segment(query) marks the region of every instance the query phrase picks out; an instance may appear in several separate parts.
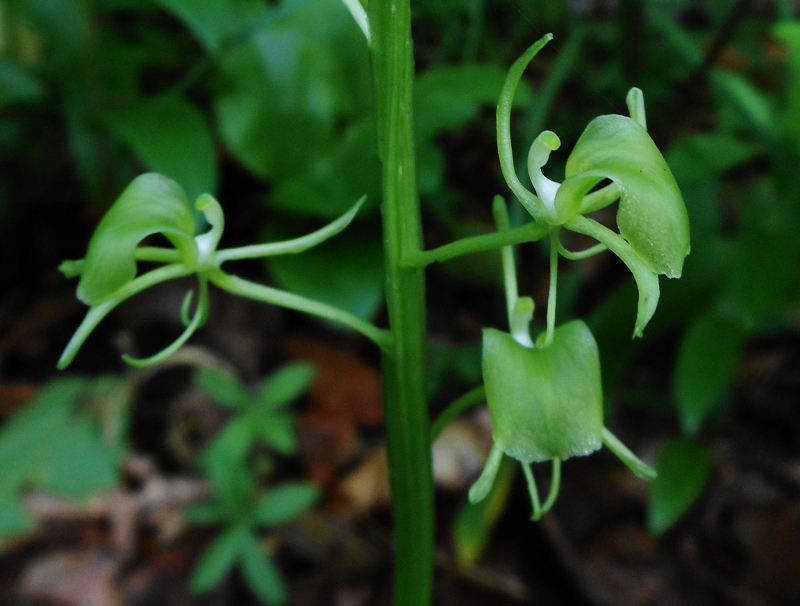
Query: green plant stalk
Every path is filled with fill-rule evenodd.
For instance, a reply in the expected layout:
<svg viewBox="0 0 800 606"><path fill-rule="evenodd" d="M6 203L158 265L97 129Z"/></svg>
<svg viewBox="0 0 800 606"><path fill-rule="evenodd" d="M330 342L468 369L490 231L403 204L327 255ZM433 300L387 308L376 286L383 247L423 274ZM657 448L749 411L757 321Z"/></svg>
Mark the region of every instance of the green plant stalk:
<svg viewBox="0 0 800 606"><path fill-rule="evenodd" d="M392 343L383 355L383 384L390 486L392 493L396 563L395 567L394 604L398 606L425 606L431 604L434 557L434 505L429 422L425 385L425 334L426 328L424 274L423 268L403 266L403 259L420 251L422 247L422 232L416 176L413 113L413 85L414 69L409 0L372 0L368 5L370 28L379 154L383 163L383 202L382 211L386 275L386 296Z"/></svg>

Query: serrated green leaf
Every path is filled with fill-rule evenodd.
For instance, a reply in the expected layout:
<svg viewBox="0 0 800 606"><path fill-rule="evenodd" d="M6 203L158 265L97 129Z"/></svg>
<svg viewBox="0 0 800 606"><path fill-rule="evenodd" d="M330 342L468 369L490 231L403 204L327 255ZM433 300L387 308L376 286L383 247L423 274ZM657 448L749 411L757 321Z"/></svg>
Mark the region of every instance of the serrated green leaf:
<svg viewBox="0 0 800 606"><path fill-rule="evenodd" d="M316 368L312 364L298 363L284 365L266 378L259 391L258 398L259 407L268 410L279 409L292 402L302 395L308 388L316 373Z"/></svg>
<svg viewBox="0 0 800 606"><path fill-rule="evenodd" d="M319 490L316 486L305 483L287 483L271 489L263 495L252 513L252 519L255 524L264 527L270 527L282 524L295 518L309 510L319 498L320 494Z"/></svg>
<svg viewBox="0 0 800 606"><path fill-rule="evenodd" d="M703 491L709 477L713 460L710 448L685 439L676 439L669 443L658 457L656 468L658 476L652 483L651 500L648 516L648 523L653 532L662 533L687 512Z"/></svg>
<svg viewBox="0 0 800 606"><path fill-rule="evenodd" d="M695 433L704 421L722 402L723 398L729 389L745 346L747 334L739 324L718 317L713 313L707 313L690 323L679 347L675 368L674 383L683 429L691 434Z"/></svg>
<svg viewBox="0 0 800 606"><path fill-rule="evenodd" d="M254 399L253 394L239 381L235 378L217 371L206 369L199 369L195 374L195 382L211 399L218 403L231 408L241 408L245 406Z"/></svg>
<svg viewBox="0 0 800 606"><path fill-rule="evenodd" d="M198 253L194 240L195 224L188 202L183 191L175 181L152 172L135 178L108 211L96 229L89 243L82 274L77 291L78 297L88 305L95 305L107 299L136 276L135 250L142 239L149 235L161 233L169 239L181 253L188 265L193 263Z"/></svg>
<svg viewBox="0 0 800 606"><path fill-rule="evenodd" d="M548 347L533 349L522 346L507 333L488 328L483 330L483 375L495 444L511 457L526 463L586 455L600 448L603 428L602 393L599 356L594 338L585 323L575 320L555 329L552 342Z"/></svg>
<svg viewBox="0 0 800 606"><path fill-rule="evenodd" d="M248 585L262 603L279 606L285 602L285 592L280 575L273 561L263 550L260 544L253 535L246 544L242 555L241 570Z"/></svg>
<svg viewBox="0 0 800 606"><path fill-rule="evenodd" d="M690 249L688 216L680 191L665 160L645 129L631 118L618 115L605 115L591 121L576 144L566 164L566 178L557 191L555 202L558 215L566 219L573 217L585 195L602 180L609 179L617 184L621 192L617 220L620 233L655 272L670 277L680 277L684 260Z"/></svg>
<svg viewBox="0 0 800 606"><path fill-rule="evenodd" d="M247 544L252 537L250 530L244 526L235 526L219 534L207 549L195 569L191 581L192 592L201 593L207 592L221 582L230 572L247 548Z"/></svg>
<svg viewBox="0 0 800 606"><path fill-rule="evenodd" d="M187 193L190 200L194 200L203 193L215 193L218 182L218 173L214 140L204 116L200 110L179 95L167 94L141 101L127 108L114 111L107 116L111 129L125 142L150 170L164 175L177 181Z"/></svg>

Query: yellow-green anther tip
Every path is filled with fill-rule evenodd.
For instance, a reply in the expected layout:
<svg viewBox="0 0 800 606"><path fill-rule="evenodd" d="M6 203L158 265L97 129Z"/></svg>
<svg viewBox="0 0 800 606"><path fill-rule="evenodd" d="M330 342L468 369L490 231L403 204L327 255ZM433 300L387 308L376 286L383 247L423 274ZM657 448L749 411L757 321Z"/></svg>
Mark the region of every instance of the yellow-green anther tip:
<svg viewBox="0 0 800 606"><path fill-rule="evenodd" d="M203 211L211 205L215 203L219 204L211 194L205 193L199 196L196 201L194 206L196 210Z"/></svg>
<svg viewBox="0 0 800 606"><path fill-rule="evenodd" d="M520 312L525 313L529 313L534 311L535 304L532 298L528 297L519 297L515 303L515 309Z"/></svg>
<svg viewBox="0 0 800 606"><path fill-rule="evenodd" d="M551 150L554 151L559 149L561 145L560 138L552 131L543 131L536 139L541 142Z"/></svg>

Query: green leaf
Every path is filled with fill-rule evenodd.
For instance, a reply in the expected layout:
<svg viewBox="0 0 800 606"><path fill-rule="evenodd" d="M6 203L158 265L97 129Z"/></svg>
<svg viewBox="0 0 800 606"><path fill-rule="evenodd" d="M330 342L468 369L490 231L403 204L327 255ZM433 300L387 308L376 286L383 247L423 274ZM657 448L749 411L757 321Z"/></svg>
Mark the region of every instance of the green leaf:
<svg viewBox="0 0 800 606"><path fill-rule="evenodd" d="M565 179L556 193L556 208L559 216L568 219L573 217L585 195L596 185L606 178L618 184L621 193L617 221L620 233L655 272L670 277L680 277L684 260L690 248L688 217L680 191L665 160L645 129L631 118L618 115L605 115L591 121L576 144L566 164Z"/></svg>
<svg viewBox="0 0 800 606"><path fill-rule="evenodd" d="M201 368L195 374L195 382L211 399L218 403L231 408L241 408L245 406L255 398L250 392L239 380L229 375L213 370Z"/></svg>
<svg viewBox="0 0 800 606"><path fill-rule="evenodd" d="M191 588L193 592L200 593L207 592L222 581L229 573L236 564L238 559L243 555L252 536L250 530L245 526L234 526L219 534L207 549L196 567L191 580Z"/></svg>
<svg viewBox="0 0 800 606"><path fill-rule="evenodd" d="M711 80L721 97L730 104L733 108L744 120L747 126L757 135L769 137L773 132L773 109L770 100L750 83L747 79L739 74L735 73L712 70L711 75Z"/></svg>
<svg viewBox="0 0 800 606"><path fill-rule="evenodd" d="M94 401L90 389L96 384L85 379L59 379L51 383L29 404L6 423L0 432L0 494L15 494L29 485L69 496L83 497L95 491L112 488L118 482L117 467L124 450L118 442L106 444L96 419L79 409L79 404L85 400Z"/></svg>
<svg viewBox="0 0 800 606"><path fill-rule="evenodd" d="M648 517L648 523L653 532L662 533L687 512L703 491L710 474L713 460L710 448L685 439L679 438L669 443L659 455L656 467L659 476L652 482L651 501Z"/></svg>
<svg viewBox="0 0 800 606"><path fill-rule="evenodd" d="M261 440L272 450L282 455L287 456L296 452L298 445L296 433L297 416L293 414L276 414L270 411L266 414L261 410L248 421L252 425L254 436Z"/></svg>
<svg viewBox="0 0 800 606"><path fill-rule="evenodd" d="M374 139L373 118L369 116L346 129L335 146L326 153L317 155L310 163L306 171L278 183L266 200L271 206L298 215L332 218L340 215L352 206L352 201L365 194L373 209L381 194L382 171L375 147Z"/></svg>
<svg viewBox="0 0 800 606"><path fill-rule="evenodd" d="M270 490L263 495L253 511L252 519L255 524L265 527L278 526L295 518L309 510L319 498L320 494L319 490L316 486L306 483L286 483Z"/></svg>
<svg viewBox="0 0 800 606"><path fill-rule="evenodd" d="M747 335L740 325L718 317L712 312L704 315L691 322L680 344L675 367L674 383L683 429L691 434L695 433L707 417L719 406L730 387L746 343Z"/></svg>
<svg viewBox="0 0 800 606"><path fill-rule="evenodd" d="M156 3L176 16L202 41L206 48L212 51L216 51L227 31L230 0L156 0Z"/></svg>
<svg viewBox="0 0 800 606"><path fill-rule="evenodd" d="M18 499L8 495L0 495L0 542L4 539L28 532L33 528L33 522Z"/></svg>
<svg viewBox="0 0 800 606"><path fill-rule="evenodd" d="M273 19L244 42L225 53L220 62L219 85L213 102L222 136L230 150L243 165L258 176L279 181L305 174L321 156L329 155L339 144L339 129L343 122L366 115L371 104L371 94L367 47L363 35L340 0L289 0L281 3ZM348 198L348 207L351 200L364 192Z"/></svg>
<svg viewBox="0 0 800 606"><path fill-rule="evenodd" d="M224 513L217 503L200 503L189 507L185 512L186 520L194 524L202 524L206 525L217 524L225 521Z"/></svg>
<svg viewBox="0 0 800 606"><path fill-rule="evenodd" d="M493 329L483 329L483 375L495 442L507 455L527 463L586 455L600 448L603 426L602 393L599 357L594 338L584 322L576 320L556 328L551 345L543 348L531 349L518 344L509 334Z"/></svg>
<svg viewBox="0 0 800 606"><path fill-rule="evenodd" d="M361 225L350 226L346 238L333 239L301 254L269 257L267 263L270 273L280 287L311 299L317 300L350 312L363 319L367 319L373 316L382 302L384 278L382 244L379 230ZM281 239L275 237L277 229L269 229L266 240Z"/></svg>
<svg viewBox="0 0 800 606"><path fill-rule="evenodd" d="M109 113L107 119L112 129L134 152L150 170L174 179L185 189L191 201L204 193L215 193L218 182L218 173L214 140L202 112L179 95L167 94L153 97L126 108Z"/></svg>
<svg viewBox="0 0 800 606"><path fill-rule="evenodd" d="M796 150L800 151L800 124L798 124L798 116L800 116L800 20L785 21L776 25L774 29L774 34L787 49L787 58L788 78L786 79L787 87L785 93L785 104L781 116L781 132L794 143Z"/></svg>
<svg viewBox="0 0 800 606"><path fill-rule="evenodd" d="M416 114L415 128L419 145L432 143L434 137L442 132L465 124L475 119L482 108L495 106L506 78L506 70L500 66L485 64L436 67L425 70L416 80L414 89ZM513 102L513 106L527 106L532 102L533 96L527 83L521 81Z"/></svg>
<svg viewBox="0 0 800 606"><path fill-rule="evenodd" d="M118 290L136 277L135 250L142 239L156 233L162 233L178 248L187 264L192 264L198 254L194 240L195 225L190 207L183 191L175 181L152 172L137 177L123 192L101 221L90 240L81 279L77 291L78 297L88 305L95 305L109 298Z"/></svg>
<svg viewBox="0 0 800 606"><path fill-rule="evenodd" d="M269 410L278 409L292 402L302 395L308 388L316 373L316 369L313 365L302 363L295 363L285 365L266 378L259 391L258 399L259 407Z"/></svg>
<svg viewBox="0 0 800 606"><path fill-rule="evenodd" d="M41 100L45 94L45 88L38 78L29 72L25 67L6 57L0 57L0 104L37 101Z"/></svg>
<svg viewBox="0 0 800 606"><path fill-rule="evenodd" d="M221 511L227 520L236 520L241 518L249 509L255 496L257 488L257 482L251 475L238 453L232 453L218 448L214 449L208 448L201 456L201 464L214 486L215 496L219 503Z"/></svg>
<svg viewBox="0 0 800 606"><path fill-rule="evenodd" d="M244 577L254 594L265 604L282 605L286 600L284 587L279 573L273 561L263 550L256 537L250 534L250 540L246 543L242 556L241 566Z"/></svg>
<svg viewBox="0 0 800 606"><path fill-rule="evenodd" d="M756 157L761 151L759 147L724 132L698 134L687 137L670 147L666 157L667 162L671 168L677 182L683 183L705 179L734 168Z"/></svg>

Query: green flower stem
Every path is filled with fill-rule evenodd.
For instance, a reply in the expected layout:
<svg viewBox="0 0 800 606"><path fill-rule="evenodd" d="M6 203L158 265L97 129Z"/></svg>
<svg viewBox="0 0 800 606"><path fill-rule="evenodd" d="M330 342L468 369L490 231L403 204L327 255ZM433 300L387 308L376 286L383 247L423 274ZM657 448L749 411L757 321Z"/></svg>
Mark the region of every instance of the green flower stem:
<svg viewBox="0 0 800 606"><path fill-rule="evenodd" d="M62 370L69 365L88 336L109 312L125 300L159 283L191 275L194 271L179 263L159 268L144 274L133 280L120 289L109 299L91 307L81 324L71 338L58 362L57 367Z"/></svg>
<svg viewBox="0 0 800 606"><path fill-rule="evenodd" d="M548 229L546 224L537 222L531 222L522 226L505 231L464 238L437 248L425 251L416 251L405 255L402 261L404 267L423 267L438 262L443 262L464 255L492 250L508 246L541 240L548 235Z"/></svg>
<svg viewBox="0 0 800 606"><path fill-rule="evenodd" d="M514 251L511 245L502 246L501 250L503 273L503 281L505 290L508 320L510 325L518 296L518 288L514 255ZM502 196L496 195L493 200L493 216L499 233L510 231L510 221L506 204Z"/></svg>
<svg viewBox="0 0 800 606"><path fill-rule="evenodd" d="M392 494L396 562L394 596L394 606L428 606L432 601L434 557L434 497L425 372L426 318L423 267L403 265L402 261L422 250L422 230L416 176L413 113L414 61L411 34L410 0L373 0L368 4L379 155L383 164L383 200L382 211L386 277L386 299L392 342L384 351L382 369L390 485Z"/></svg>
<svg viewBox="0 0 800 606"><path fill-rule="evenodd" d="M388 332L377 327L348 312L323 303L305 298L298 295L246 280L226 273L219 269L208 271L207 275L210 282L221 289L233 294L259 301L299 311L338 323L357 331L373 341L380 347L385 350L390 347L392 340Z"/></svg>
<svg viewBox="0 0 800 606"><path fill-rule="evenodd" d="M431 425L430 435L432 443L436 440L447 425L459 415L471 407L486 401L485 391L485 387L482 385L472 389L455 400L441 413Z"/></svg>
<svg viewBox="0 0 800 606"><path fill-rule="evenodd" d="M547 328L544 342L539 346L546 347L552 342L555 329L557 293L558 264L559 252L559 229L554 227L550 233L550 282L548 294L547 315Z"/></svg>

